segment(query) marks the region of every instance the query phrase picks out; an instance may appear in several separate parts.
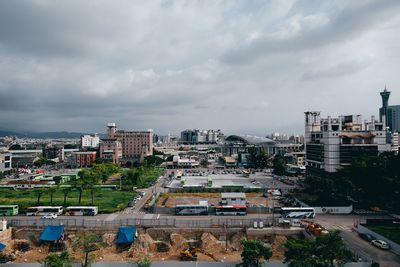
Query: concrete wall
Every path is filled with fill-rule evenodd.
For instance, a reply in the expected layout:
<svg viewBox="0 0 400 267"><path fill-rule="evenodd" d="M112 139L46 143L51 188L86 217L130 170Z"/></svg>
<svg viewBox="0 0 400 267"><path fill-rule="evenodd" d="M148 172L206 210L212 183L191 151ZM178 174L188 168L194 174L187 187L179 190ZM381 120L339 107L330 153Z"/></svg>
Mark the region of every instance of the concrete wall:
<svg viewBox="0 0 400 267"><path fill-rule="evenodd" d="M392 251L397 254L400 255L400 245L394 242L379 234L375 232L360 224L359 224L356 229L356 230L358 233L362 233L369 234L373 236L377 239L383 240L383 241L387 242L390 246Z"/></svg>
<svg viewBox="0 0 400 267"><path fill-rule="evenodd" d="M271 213L272 211L272 209L268 207L248 207L247 212L247 213L252 214L262 214ZM175 214L175 210L174 208L162 207L154 207L153 212L155 214L164 214L173 215ZM210 215L211 214L215 214L215 208L213 207L209 207L208 211ZM278 214L277 217L279 216Z"/></svg>
<svg viewBox="0 0 400 267"><path fill-rule="evenodd" d="M330 207L332 206L326 207L314 207L316 215L317 214L349 214L351 213L353 209L352 205L348 206L342 206Z"/></svg>

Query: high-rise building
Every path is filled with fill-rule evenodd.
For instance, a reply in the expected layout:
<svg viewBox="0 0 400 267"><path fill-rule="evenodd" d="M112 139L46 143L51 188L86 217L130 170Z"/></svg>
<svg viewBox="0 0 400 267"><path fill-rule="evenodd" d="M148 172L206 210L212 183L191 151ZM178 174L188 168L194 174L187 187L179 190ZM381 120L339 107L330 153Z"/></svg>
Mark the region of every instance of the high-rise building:
<svg viewBox="0 0 400 267"><path fill-rule="evenodd" d="M307 172L313 174L334 173L344 166L351 164L353 158L362 155L377 155L382 152L391 150L391 145L386 142L386 130L383 122L376 121L373 115L370 122L362 122L362 115L356 115L340 116L336 118L329 117L325 119L321 119L320 112L305 112L305 136L306 162Z"/></svg>
<svg viewBox="0 0 400 267"><path fill-rule="evenodd" d="M380 122L384 122L387 127L388 123L388 119L387 115L388 103L391 92L387 91L386 86L385 87L384 91L380 92L380 93L382 100L382 106L379 111L380 118Z"/></svg>
<svg viewBox="0 0 400 267"><path fill-rule="evenodd" d="M118 130L115 123L107 123L107 135L108 139L115 139L119 141L122 145L122 162L142 162L145 156L149 156L153 154L153 130L141 131L128 131L122 130Z"/></svg>
<svg viewBox="0 0 400 267"><path fill-rule="evenodd" d="M380 94L382 98L382 106L379 110L380 117L380 121L385 123L385 124L388 128L390 132L400 132L400 105L390 105L389 107L389 99L391 92L387 91L386 87L385 87L384 91L380 92Z"/></svg>

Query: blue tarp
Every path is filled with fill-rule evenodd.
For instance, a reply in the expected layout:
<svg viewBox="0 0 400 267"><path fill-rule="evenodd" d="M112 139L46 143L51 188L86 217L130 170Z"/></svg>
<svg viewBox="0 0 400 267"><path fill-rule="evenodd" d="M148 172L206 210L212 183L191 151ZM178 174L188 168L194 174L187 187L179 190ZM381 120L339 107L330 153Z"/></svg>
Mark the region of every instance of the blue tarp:
<svg viewBox="0 0 400 267"><path fill-rule="evenodd" d="M119 229L117 238L116 243L119 244L129 244L133 243L135 238L136 232L136 228L134 227L120 227Z"/></svg>
<svg viewBox="0 0 400 267"><path fill-rule="evenodd" d="M42 233L40 237L40 240L43 241L56 241L60 240L64 232L64 226L46 226L45 230Z"/></svg>
<svg viewBox="0 0 400 267"><path fill-rule="evenodd" d="M2 243L0 243L0 252L2 252L5 248L7 246Z"/></svg>

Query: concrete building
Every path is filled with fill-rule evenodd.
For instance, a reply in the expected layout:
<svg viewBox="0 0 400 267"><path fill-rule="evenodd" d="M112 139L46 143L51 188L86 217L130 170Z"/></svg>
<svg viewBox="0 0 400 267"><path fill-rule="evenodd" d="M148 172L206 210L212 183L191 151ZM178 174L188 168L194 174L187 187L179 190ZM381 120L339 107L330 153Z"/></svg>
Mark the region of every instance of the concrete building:
<svg viewBox="0 0 400 267"><path fill-rule="evenodd" d="M100 138L98 134L93 134L95 135L82 135L81 138L81 147L82 149L93 148L99 148Z"/></svg>
<svg viewBox="0 0 400 267"><path fill-rule="evenodd" d="M12 166L12 157L11 153L4 151L0 151L0 172L5 172L11 170Z"/></svg>
<svg viewBox="0 0 400 267"><path fill-rule="evenodd" d="M392 152L395 152L393 153L398 154L399 152L399 136L398 132L394 132L392 135L392 139L391 142L392 140L391 146L392 144Z"/></svg>
<svg viewBox="0 0 400 267"><path fill-rule="evenodd" d="M101 139L99 147L99 152L101 160L102 159L104 159L113 163L116 164L120 163L121 160L123 155L122 152L122 146L121 142L116 139Z"/></svg>
<svg viewBox="0 0 400 267"><path fill-rule="evenodd" d="M173 167L178 168L195 168L199 167L200 163L198 157L193 156L189 156L187 157L176 155L178 156L173 156L173 160L172 163Z"/></svg>
<svg viewBox="0 0 400 267"><path fill-rule="evenodd" d="M342 167L350 164L353 158L360 155L377 155L382 152L391 150L390 144L386 143L386 131L384 122L379 122L372 116L370 122L362 122L361 115L340 116L337 118L330 118L322 119L319 112L305 112L305 135L306 161L307 173L319 174L336 172Z"/></svg>
<svg viewBox="0 0 400 267"><path fill-rule="evenodd" d="M78 168L85 167L89 167L96 163L96 152L94 151L89 151L87 152L73 152L72 155L72 163L74 167Z"/></svg>
<svg viewBox="0 0 400 267"><path fill-rule="evenodd" d="M51 145L44 148L43 149L43 156L48 159L53 161L60 162L64 161L64 147L61 145Z"/></svg>
<svg viewBox="0 0 400 267"><path fill-rule="evenodd" d="M389 106L389 99L391 92L386 90L386 86L384 90L385 91L380 92L380 94L382 98L382 107L379 109L380 121L385 123L385 124L389 129L389 131L394 132L400 132L400 105L393 105Z"/></svg>
<svg viewBox="0 0 400 267"><path fill-rule="evenodd" d="M246 197L245 193L240 192L238 193L221 193L221 205L228 206L238 205L242 205L245 206L246 204Z"/></svg>
<svg viewBox="0 0 400 267"><path fill-rule="evenodd" d="M143 162L144 157L153 155L153 130L143 131L128 131L122 130L118 130L115 123L110 123L106 126L108 127L107 134L108 139L115 139L122 143L122 161L127 164L135 162Z"/></svg>
<svg viewBox="0 0 400 267"><path fill-rule="evenodd" d="M187 129L181 132L181 143L191 144L196 143L218 143L223 141L224 137L224 136L220 129L216 130L205 130L191 129Z"/></svg>

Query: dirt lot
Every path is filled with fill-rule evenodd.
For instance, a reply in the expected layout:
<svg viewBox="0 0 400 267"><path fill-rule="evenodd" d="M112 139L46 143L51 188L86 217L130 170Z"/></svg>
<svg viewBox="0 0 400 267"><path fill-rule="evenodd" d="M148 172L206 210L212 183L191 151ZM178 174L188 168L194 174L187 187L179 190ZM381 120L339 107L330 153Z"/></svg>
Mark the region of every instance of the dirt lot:
<svg viewBox="0 0 400 267"><path fill-rule="evenodd" d="M165 193L161 194L157 202L157 207L167 207L171 208L177 205L192 205L199 204L199 201L208 201L209 206L212 203L218 206L221 200L221 193ZM262 193L246 193L247 202L248 202L250 206L257 205L255 206L263 205L267 205L267 198L263 197Z"/></svg>
<svg viewBox="0 0 400 267"><path fill-rule="evenodd" d="M154 238L145 232L141 232L132 246L123 251L115 246L116 233L110 233L102 234L102 245L99 250L90 254L93 261L106 262L132 262L140 260L147 256L151 261L180 261L180 252L191 247L196 247L199 251L196 253L198 261L239 262L241 259L240 254L242 249L240 241L247 238L243 232L232 233L227 243L208 232L204 232L197 236L193 236L190 232L186 232L172 233L162 237ZM33 240L25 240L21 242L29 242L31 248L26 252L22 252L16 251L14 245L15 241L11 241L6 252L15 256L14 263L33 262L43 262L48 253L49 245L39 245ZM283 260L284 249L283 245L287 239L283 236L276 236L274 237L268 237L263 241L272 245L273 251L273 255L272 260ZM76 261L83 261L84 255L78 250L74 252L72 241L75 235L67 235L63 241L66 248Z"/></svg>

